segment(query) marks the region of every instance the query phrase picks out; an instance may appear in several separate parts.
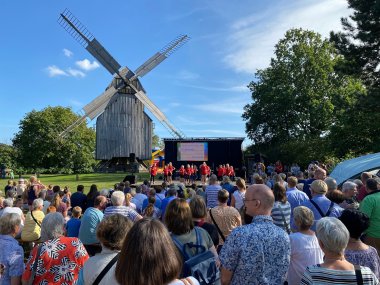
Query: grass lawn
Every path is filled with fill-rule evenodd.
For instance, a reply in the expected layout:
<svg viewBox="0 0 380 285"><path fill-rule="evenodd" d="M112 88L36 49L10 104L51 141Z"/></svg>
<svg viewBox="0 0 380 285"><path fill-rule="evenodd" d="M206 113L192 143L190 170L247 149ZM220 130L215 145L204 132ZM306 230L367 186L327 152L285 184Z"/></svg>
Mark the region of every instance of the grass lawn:
<svg viewBox="0 0 380 285"><path fill-rule="evenodd" d="M99 190L106 188L113 188L114 184L122 181L127 174L125 173L92 173L90 174L79 174L79 179L80 180L76 181L76 175L65 175L57 174L47 175L41 174L39 178L44 185L58 185L62 187L68 186L73 194L76 190L77 185L81 184L85 186L85 193L89 192L89 188L92 184L96 184ZM145 179L149 178L149 173L137 173L137 183L141 183ZM8 179L0 179L0 191L3 192L4 188L7 184ZM28 179L31 175L24 175L23 178ZM15 178L16 182L19 178Z"/></svg>

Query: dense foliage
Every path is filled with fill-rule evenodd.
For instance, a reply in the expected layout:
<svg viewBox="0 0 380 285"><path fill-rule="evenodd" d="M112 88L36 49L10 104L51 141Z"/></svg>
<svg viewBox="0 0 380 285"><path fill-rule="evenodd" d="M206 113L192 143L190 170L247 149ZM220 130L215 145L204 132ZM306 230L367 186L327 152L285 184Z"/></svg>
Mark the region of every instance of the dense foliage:
<svg viewBox="0 0 380 285"><path fill-rule="evenodd" d="M22 121L21 119L19 132L15 136L13 140L13 145L16 151L18 165L23 168L35 172L66 173L71 172L80 173L92 171L94 163L95 133L93 129L87 127L85 122L71 132L64 139L58 135L79 117L70 108L58 107L48 107L40 111L34 110L26 114Z"/></svg>
<svg viewBox="0 0 380 285"><path fill-rule="evenodd" d="M275 55L268 68L256 71L256 80L250 83L249 87L252 92L252 103L245 106L243 117L246 121L246 130L249 138L254 141L254 145L250 148L252 152L261 152L266 154L270 160L280 159L290 163L295 161L305 164L311 160L325 158L334 154L331 147L332 127L342 124L339 121L342 113L356 102L357 96L365 96L366 92L360 81L348 76L338 76L335 71L335 67L341 59L330 42L314 32L300 29L293 29L288 31L275 47Z"/></svg>

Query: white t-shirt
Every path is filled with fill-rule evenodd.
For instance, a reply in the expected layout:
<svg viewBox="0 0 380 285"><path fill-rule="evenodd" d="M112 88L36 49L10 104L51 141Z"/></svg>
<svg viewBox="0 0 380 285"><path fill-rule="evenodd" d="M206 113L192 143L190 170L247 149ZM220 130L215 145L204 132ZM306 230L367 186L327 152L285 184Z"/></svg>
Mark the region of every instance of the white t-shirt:
<svg viewBox="0 0 380 285"><path fill-rule="evenodd" d="M242 192L241 192L237 190L235 191L234 191L233 195L235 199L235 208L239 210L244 206L244 202L246 191Z"/></svg>
<svg viewBox="0 0 380 285"><path fill-rule="evenodd" d="M19 215L21 220L21 226L24 226L24 222L22 218L23 217L23 213L21 209L17 207L8 207L4 208L4 209L2 213L2 216L6 216L4 215L11 213L15 213Z"/></svg>
<svg viewBox="0 0 380 285"><path fill-rule="evenodd" d="M323 253L319 246L318 241L315 235L312 236L297 232L290 234L290 240L291 250L290 263L287 277L289 285L296 285L300 284L301 279L304 272L307 266L319 264L323 262Z"/></svg>

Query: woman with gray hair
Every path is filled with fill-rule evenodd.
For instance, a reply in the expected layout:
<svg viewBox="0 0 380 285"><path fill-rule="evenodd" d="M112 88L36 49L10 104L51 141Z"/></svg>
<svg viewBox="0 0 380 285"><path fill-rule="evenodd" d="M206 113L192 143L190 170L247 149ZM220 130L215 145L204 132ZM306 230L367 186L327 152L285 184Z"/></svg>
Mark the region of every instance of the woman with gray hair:
<svg viewBox="0 0 380 285"><path fill-rule="evenodd" d="M80 270L89 257L81 241L77 238L65 237L65 221L63 217L59 212L47 214L42 222L41 229L41 237L42 243L33 249L26 265L26 269L22 277L23 284L58 284L62 283L67 284L76 284Z"/></svg>
<svg viewBox="0 0 380 285"><path fill-rule="evenodd" d="M4 215L0 219L0 284L20 284L22 275L24 271L24 251L15 238L20 230L21 226L21 220L19 215L14 213Z"/></svg>
<svg viewBox="0 0 380 285"><path fill-rule="evenodd" d="M43 200L39 198L40 199L35 199L32 204L32 210L28 212L25 218L25 224L21 234L21 238L23 241L30 242L35 241L39 239L41 235L41 225L43 220L45 216L42 210L43 210Z"/></svg>
<svg viewBox="0 0 380 285"><path fill-rule="evenodd" d="M358 209L359 207L359 203L357 199L356 198L357 193L358 195L357 185L356 183L349 181L347 181L343 183L342 188L342 192L345 200L340 204L338 205L345 209Z"/></svg>
<svg viewBox="0 0 380 285"><path fill-rule="evenodd" d="M301 279L301 285L322 284L361 284L365 285L374 284L379 284L378 280L372 271L367 267L359 266L355 266L346 260L344 256L344 251L347 246L350 236L348 230L341 221L336 218L328 217L324 217L318 221L317 225L316 234L319 244L324 254L324 259L323 263L307 267ZM359 279L363 282L358 283Z"/></svg>
<svg viewBox="0 0 380 285"><path fill-rule="evenodd" d="M294 220L297 230L297 232L289 234L291 248L290 263L287 276L288 285L297 285L299 284L303 273L307 266L317 264L323 262L323 253L319 245L314 232L309 228L313 225L314 219L313 212L309 208L302 206L297 206L293 211Z"/></svg>

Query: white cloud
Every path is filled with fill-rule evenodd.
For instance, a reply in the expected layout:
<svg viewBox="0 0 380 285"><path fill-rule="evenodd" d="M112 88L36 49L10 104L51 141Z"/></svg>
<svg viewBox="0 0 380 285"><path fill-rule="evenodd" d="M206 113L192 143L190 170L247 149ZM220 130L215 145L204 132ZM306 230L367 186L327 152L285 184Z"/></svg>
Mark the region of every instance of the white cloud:
<svg viewBox="0 0 380 285"><path fill-rule="evenodd" d="M85 60L77 61L75 63L78 67L86 71L90 71L98 68L101 66L95 61L94 60L91 64L91 61L87 59L83 59Z"/></svg>
<svg viewBox="0 0 380 285"><path fill-rule="evenodd" d="M287 30L300 27L320 33L327 38L330 31L334 31L341 30L340 18L350 14L346 0L305 0L295 2L286 6L284 1L279 6L268 5L271 7L266 11L260 11L261 15L257 14L252 14L242 19L235 21L231 26L231 33L227 38L229 49L223 59L227 66L234 69L236 72L253 73L258 69L267 67L273 54L274 46L284 35Z"/></svg>
<svg viewBox="0 0 380 285"><path fill-rule="evenodd" d="M219 123L215 122L206 120L194 119L190 117L186 117L179 115L176 118L176 122L182 126L187 125L195 126L212 125L216 125Z"/></svg>
<svg viewBox="0 0 380 285"><path fill-rule="evenodd" d="M73 52L65 48L63 50L64 55L69 58L73 56Z"/></svg>
<svg viewBox="0 0 380 285"><path fill-rule="evenodd" d="M65 71L54 65L50 65L52 66L48 66L46 69L48 73L48 76L51 77L64 76L68 76L70 75L65 72Z"/></svg>
<svg viewBox="0 0 380 285"><path fill-rule="evenodd" d="M82 78L86 76L86 74L85 73L81 71L76 69L68 68L67 71L68 74L74 77Z"/></svg>

